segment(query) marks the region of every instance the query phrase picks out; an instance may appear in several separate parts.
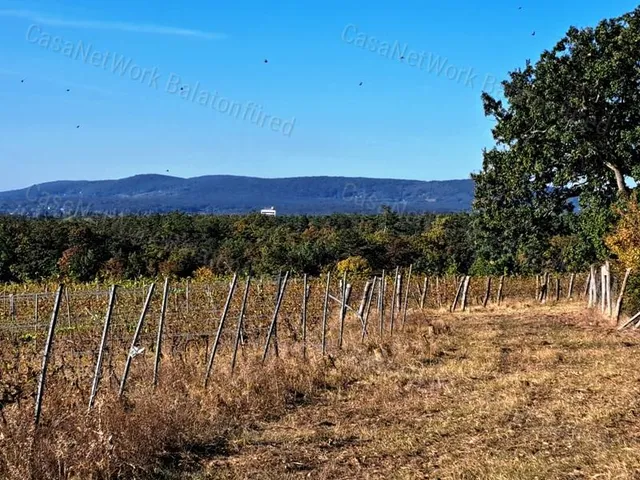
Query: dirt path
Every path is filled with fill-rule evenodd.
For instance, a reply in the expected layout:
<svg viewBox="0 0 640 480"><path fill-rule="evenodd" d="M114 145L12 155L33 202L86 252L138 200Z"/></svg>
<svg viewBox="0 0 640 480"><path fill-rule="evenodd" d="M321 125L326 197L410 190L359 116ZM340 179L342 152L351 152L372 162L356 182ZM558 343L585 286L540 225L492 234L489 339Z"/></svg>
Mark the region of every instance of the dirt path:
<svg viewBox="0 0 640 480"><path fill-rule="evenodd" d="M229 478L276 479L299 478L330 479L359 478L494 478L499 479L640 478L640 339L632 334L619 332L603 326L590 325L586 315L575 310L537 309L464 315L450 318L451 332L436 338L431 355L418 355L401 365L381 359L379 371L342 391L329 392L319 401L297 408L273 423L261 424L241 435L231 446L229 456L211 459L200 478Z"/></svg>

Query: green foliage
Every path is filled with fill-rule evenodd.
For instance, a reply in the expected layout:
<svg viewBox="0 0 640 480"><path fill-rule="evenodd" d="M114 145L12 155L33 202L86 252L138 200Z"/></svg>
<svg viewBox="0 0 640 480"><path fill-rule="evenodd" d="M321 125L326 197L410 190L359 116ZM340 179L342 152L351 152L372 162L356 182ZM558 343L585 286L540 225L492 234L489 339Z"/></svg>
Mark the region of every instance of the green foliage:
<svg viewBox="0 0 640 480"><path fill-rule="evenodd" d="M479 268L513 272L537 271L550 267L576 269L608 255L603 239L613 220L610 207L618 197L628 195L625 178L640 179L640 152L636 147L640 139L640 92L637 87L640 82L640 71L637 67L638 47L640 43L640 8L620 17L602 21L594 28L571 28L552 50L543 52L535 65L528 61L523 69L510 72L509 79L503 82L504 101L483 93L484 113L497 121L492 131L496 144L494 148L484 152L482 171L472 176L476 183L476 197L474 202L476 241ZM582 211L578 217L571 216L577 197Z"/></svg>

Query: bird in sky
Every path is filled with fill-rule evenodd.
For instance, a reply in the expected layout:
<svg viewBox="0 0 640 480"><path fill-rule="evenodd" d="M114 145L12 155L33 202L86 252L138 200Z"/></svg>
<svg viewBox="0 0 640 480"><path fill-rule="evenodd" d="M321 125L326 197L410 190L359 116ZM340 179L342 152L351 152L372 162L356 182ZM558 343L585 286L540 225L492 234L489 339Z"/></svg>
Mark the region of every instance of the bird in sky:
<svg viewBox="0 0 640 480"><path fill-rule="evenodd" d="M360 81L359 86L362 86L363 84L363 82L361 82Z"/></svg>
<svg viewBox="0 0 640 480"><path fill-rule="evenodd" d="M267 58L266 60L265 58L264 63L267 64L268 62Z"/></svg>
<svg viewBox="0 0 640 480"><path fill-rule="evenodd" d="M80 127L80 125L76 125L78 126L75 128L79 129Z"/></svg>
<svg viewBox="0 0 640 480"><path fill-rule="evenodd" d="M522 6L520 6L519 5L518 10L521 10L522 8Z"/></svg>
<svg viewBox="0 0 640 480"><path fill-rule="evenodd" d="M68 92L70 92L70 89L65 90Z"/></svg>
<svg viewBox="0 0 640 480"><path fill-rule="evenodd" d="M24 83L25 80L23 79L22 78L21 83Z"/></svg>
<svg viewBox="0 0 640 480"><path fill-rule="evenodd" d="M534 30L531 35L534 36L535 36L536 32Z"/></svg>

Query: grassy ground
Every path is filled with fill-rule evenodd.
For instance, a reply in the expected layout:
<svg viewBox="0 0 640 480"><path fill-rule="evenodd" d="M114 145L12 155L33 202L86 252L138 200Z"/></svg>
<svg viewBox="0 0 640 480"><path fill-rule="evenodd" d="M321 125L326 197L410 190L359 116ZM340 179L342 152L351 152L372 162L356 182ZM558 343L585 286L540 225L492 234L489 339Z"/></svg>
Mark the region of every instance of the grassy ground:
<svg viewBox="0 0 640 480"><path fill-rule="evenodd" d="M576 307L547 308L539 307L442 316L451 330L432 336L424 327L397 337L394 342L375 346L345 388L330 389L272 419L262 419L236 432L221 452L202 461L202 469L193 479L259 478L341 478L398 478L587 479L640 478L640 337L630 332L619 332Z"/></svg>

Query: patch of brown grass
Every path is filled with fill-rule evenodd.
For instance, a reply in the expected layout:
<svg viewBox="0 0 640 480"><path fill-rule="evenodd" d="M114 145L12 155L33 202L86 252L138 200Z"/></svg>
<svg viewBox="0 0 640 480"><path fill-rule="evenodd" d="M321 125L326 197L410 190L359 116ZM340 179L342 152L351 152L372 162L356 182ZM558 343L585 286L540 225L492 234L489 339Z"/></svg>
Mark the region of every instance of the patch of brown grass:
<svg viewBox="0 0 640 480"><path fill-rule="evenodd" d="M640 478L640 375L635 367L640 359L640 337L630 332L619 333L607 322L569 305L557 309L539 306L528 310L479 312L442 316L451 329L433 337L426 334L424 326L412 327L389 344L389 354L365 359L357 372L358 380L345 389L323 393L321 400L291 411L274 422L262 422L231 440L233 454L211 458L195 479L244 478L408 478L497 479Z"/></svg>
<svg viewBox="0 0 640 480"><path fill-rule="evenodd" d="M271 356L263 367L258 346L244 346L235 375L230 373L228 346L222 346L210 387L202 387L205 352L200 345L162 359L160 384L155 392L151 386L153 363L150 355L137 360L124 401L116 398L118 379L106 374L94 411L86 413L90 383L62 367L54 368L47 388L41 426L36 436L32 428L33 398L7 405L0 423L0 479L161 478L222 479L233 478L494 478L499 479L640 478L640 373L635 373L640 356L640 336L633 332L618 332L610 322L570 304L541 306L533 304L527 309L509 306L456 313L412 313L403 331L399 321L393 336L378 338L377 325L369 325L370 336L361 344L356 320L349 318L344 350L338 351L333 329L330 336L329 355L322 357L316 337L309 343L307 360L301 360L300 344L282 340L279 360Z"/></svg>

